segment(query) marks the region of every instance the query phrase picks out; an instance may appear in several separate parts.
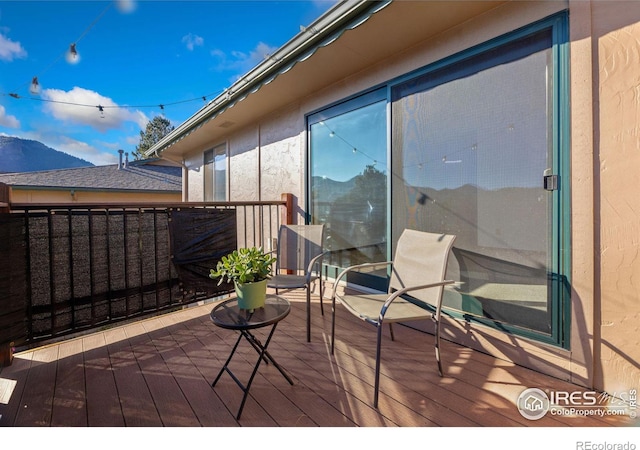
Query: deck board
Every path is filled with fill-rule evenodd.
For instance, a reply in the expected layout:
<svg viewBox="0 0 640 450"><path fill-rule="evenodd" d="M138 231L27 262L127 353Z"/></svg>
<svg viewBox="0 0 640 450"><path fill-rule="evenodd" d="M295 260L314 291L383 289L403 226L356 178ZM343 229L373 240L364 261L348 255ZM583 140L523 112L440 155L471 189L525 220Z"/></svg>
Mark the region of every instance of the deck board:
<svg viewBox="0 0 640 450"><path fill-rule="evenodd" d="M21 399L20 406L17 411L15 424L19 426L42 426L51 424L53 402L56 379L56 365L59 347L57 345L38 348L33 353L31 362L25 382L25 387Z"/></svg>
<svg viewBox="0 0 640 450"><path fill-rule="evenodd" d="M76 427L87 426L84 361L82 340L75 339L63 342L58 345L57 368L55 389L51 423L52 426L72 426Z"/></svg>
<svg viewBox="0 0 640 450"><path fill-rule="evenodd" d="M0 369L0 379L16 384L7 405L0 402L0 426L147 427L469 427L600 427L636 425L627 417L562 417L548 415L537 421L529 421L519 414L515 405L518 396L527 386L561 390L581 390L577 386L449 342L443 342L444 377L438 377L433 350L433 336L400 326L395 326L395 341L391 340L386 329L383 346L379 410L372 407L375 357L375 329L337 306L335 355L330 355L331 305L325 301L325 316L320 315L319 303L312 302L312 341L306 342L306 319L304 293L300 291L284 294L292 301L292 311L277 327L269 351L295 382L292 387L272 364L261 363L239 422L235 418L243 393L226 372L213 389L211 384L223 365L238 336L235 332L215 327L208 316L213 304L194 307L17 353L13 365ZM248 380L258 355L245 341L241 342L231 366L238 379Z"/></svg>
<svg viewBox="0 0 640 450"><path fill-rule="evenodd" d="M93 333L82 338L85 360L85 366L87 421L89 426L112 427L120 427L125 425L113 371L104 333Z"/></svg>
<svg viewBox="0 0 640 450"><path fill-rule="evenodd" d="M126 327L110 329L104 333L113 370L125 426L159 426L163 425L153 399L127 337Z"/></svg>

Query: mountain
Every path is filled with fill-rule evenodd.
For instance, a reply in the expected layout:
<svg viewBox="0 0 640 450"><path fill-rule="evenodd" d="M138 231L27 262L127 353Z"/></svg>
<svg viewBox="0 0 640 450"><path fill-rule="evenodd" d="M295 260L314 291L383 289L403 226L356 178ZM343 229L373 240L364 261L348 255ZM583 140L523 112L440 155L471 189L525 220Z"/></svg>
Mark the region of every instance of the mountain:
<svg viewBox="0 0 640 450"><path fill-rule="evenodd" d="M25 172L95 166L92 163L51 148L37 141L5 136L0 136L0 173L19 172Z"/></svg>
<svg viewBox="0 0 640 450"><path fill-rule="evenodd" d="M333 202L337 198L342 196L351 191L355 185L355 177L343 182L324 177L314 176L313 178L314 194L314 201L321 204Z"/></svg>

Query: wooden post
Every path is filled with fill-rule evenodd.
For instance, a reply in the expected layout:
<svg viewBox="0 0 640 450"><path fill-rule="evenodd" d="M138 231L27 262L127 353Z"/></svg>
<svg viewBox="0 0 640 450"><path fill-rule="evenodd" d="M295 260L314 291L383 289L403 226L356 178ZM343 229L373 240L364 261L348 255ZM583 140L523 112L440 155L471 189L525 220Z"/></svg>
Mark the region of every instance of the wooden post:
<svg viewBox="0 0 640 450"><path fill-rule="evenodd" d="M3 183L0 183L0 214L10 213L11 188L11 187Z"/></svg>
<svg viewBox="0 0 640 450"><path fill-rule="evenodd" d="M294 198L293 194L289 193L281 193L281 198L285 203L284 208L281 214L281 224L286 225L293 224ZM283 273L290 274L294 274L293 270L288 269Z"/></svg>
<svg viewBox="0 0 640 450"><path fill-rule="evenodd" d="M5 344L0 345L0 367L4 367L12 365L14 354L14 342L10 342Z"/></svg>
<svg viewBox="0 0 640 450"><path fill-rule="evenodd" d="M285 203L284 209L281 215L281 224L293 224L294 199L294 194L288 193L281 194L281 198Z"/></svg>
<svg viewBox="0 0 640 450"><path fill-rule="evenodd" d="M11 365L13 360L14 344L13 342L8 342L4 343L0 342L0 367ZM3 183L0 183L0 214L8 214L10 210L11 187Z"/></svg>

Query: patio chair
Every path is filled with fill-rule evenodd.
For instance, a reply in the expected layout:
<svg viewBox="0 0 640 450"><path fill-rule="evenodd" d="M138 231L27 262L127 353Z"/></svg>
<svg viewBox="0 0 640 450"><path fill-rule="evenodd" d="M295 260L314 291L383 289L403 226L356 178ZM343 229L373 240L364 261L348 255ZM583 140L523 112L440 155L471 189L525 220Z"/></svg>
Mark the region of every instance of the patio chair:
<svg viewBox="0 0 640 450"><path fill-rule="evenodd" d="M280 289L299 289L303 287L306 291L307 313L307 341L310 342L310 323L311 319L310 308L311 285L315 280L319 280L319 287L321 312L324 316L323 301L323 287L320 279L321 275L322 258L325 253L323 249L324 225L282 225L279 230L277 245L277 257L275 273L267 283L268 287L275 288L277 294Z"/></svg>
<svg viewBox="0 0 640 450"><path fill-rule="evenodd" d="M404 322L416 320L432 319L435 323L435 353L439 375L443 376L440 352L441 303L444 285L455 283L444 279L448 258L455 236L406 229L398 240L394 261L361 264L344 269L337 277L332 302L331 354L334 354L335 338L335 307L337 299L350 312L366 322L377 327L377 338L374 395L374 407L378 408L378 395L379 387L382 332L384 323ZM339 294L337 288L339 282L351 271L385 265L391 267L391 273L387 294ZM393 330L391 336L393 340Z"/></svg>

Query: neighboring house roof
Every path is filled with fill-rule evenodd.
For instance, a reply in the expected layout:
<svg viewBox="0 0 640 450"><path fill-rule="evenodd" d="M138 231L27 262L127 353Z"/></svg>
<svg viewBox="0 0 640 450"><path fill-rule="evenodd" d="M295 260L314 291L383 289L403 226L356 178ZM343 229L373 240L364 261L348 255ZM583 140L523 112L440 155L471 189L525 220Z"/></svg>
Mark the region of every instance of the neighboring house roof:
<svg viewBox="0 0 640 450"><path fill-rule="evenodd" d="M85 190L131 192L154 191L163 193L182 192L181 167L149 164L144 161L133 161L120 169L118 164L111 165L31 172L0 174L0 183L4 183L14 188L53 189L74 189Z"/></svg>

